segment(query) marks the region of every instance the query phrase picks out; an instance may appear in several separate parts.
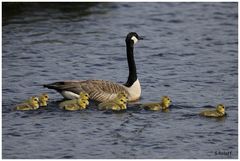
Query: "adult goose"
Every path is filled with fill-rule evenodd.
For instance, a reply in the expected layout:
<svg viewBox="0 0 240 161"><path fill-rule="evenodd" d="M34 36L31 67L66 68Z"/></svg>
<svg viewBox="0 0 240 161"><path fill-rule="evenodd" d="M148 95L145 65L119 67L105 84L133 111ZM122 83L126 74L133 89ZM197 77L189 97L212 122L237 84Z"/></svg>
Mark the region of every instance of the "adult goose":
<svg viewBox="0 0 240 161"><path fill-rule="evenodd" d="M128 100L130 101L134 101L139 99L141 94L141 88L140 83L137 77L136 67L134 59L134 46L138 41L143 39L134 32L129 32L125 40L126 44L127 57L129 70L129 74L127 82L125 84L121 84L109 81L103 80L74 80L57 82L49 84L45 84L44 87L46 87L50 89L53 89L60 93L64 98L69 99L74 99L79 97L78 93L83 92L89 93L90 99L101 102L107 101L111 100L116 97L119 92L125 92L128 96Z"/></svg>

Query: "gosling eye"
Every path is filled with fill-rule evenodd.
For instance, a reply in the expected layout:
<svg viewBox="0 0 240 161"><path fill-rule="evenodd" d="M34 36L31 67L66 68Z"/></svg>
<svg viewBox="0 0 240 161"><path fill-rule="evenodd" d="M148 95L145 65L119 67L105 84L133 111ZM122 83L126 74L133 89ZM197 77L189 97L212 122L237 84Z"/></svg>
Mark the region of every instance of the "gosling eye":
<svg viewBox="0 0 240 161"><path fill-rule="evenodd" d="M45 98L48 98L48 96L45 96Z"/></svg>
<svg viewBox="0 0 240 161"><path fill-rule="evenodd" d="M88 97L88 95L84 95L87 97Z"/></svg>
<svg viewBox="0 0 240 161"><path fill-rule="evenodd" d="M38 101L38 99L34 99L34 101Z"/></svg>

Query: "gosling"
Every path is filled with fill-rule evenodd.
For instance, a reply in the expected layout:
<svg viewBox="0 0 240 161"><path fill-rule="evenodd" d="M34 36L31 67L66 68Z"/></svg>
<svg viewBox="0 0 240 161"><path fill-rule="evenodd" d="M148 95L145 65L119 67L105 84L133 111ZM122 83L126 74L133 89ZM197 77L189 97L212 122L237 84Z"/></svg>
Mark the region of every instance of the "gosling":
<svg viewBox="0 0 240 161"><path fill-rule="evenodd" d="M89 94L85 92L80 92L79 97L84 100L88 100L89 98Z"/></svg>
<svg viewBox="0 0 240 161"><path fill-rule="evenodd" d="M127 109L126 102L124 99L115 98L114 100L101 103L98 105L98 109L101 110L109 110L118 111Z"/></svg>
<svg viewBox="0 0 240 161"><path fill-rule="evenodd" d="M98 105L99 110L115 110L120 111L118 110L123 110L127 109L127 108L126 104L128 100L127 95L125 92L122 92L118 93L116 97L113 99L109 101L103 102Z"/></svg>
<svg viewBox="0 0 240 161"><path fill-rule="evenodd" d="M46 107L47 105L47 101L48 103L49 98L48 94L44 93L40 95L39 98L39 105L42 107Z"/></svg>
<svg viewBox="0 0 240 161"><path fill-rule="evenodd" d="M62 108L67 105L72 104L76 104L79 102L77 101L84 100L86 103L86 105L89 105L89 100L88 102L89 96L89 94L85 92L80 92L79 97L78 99L68 100L60 103L59 106L61 108Z"/></svg>
<svg viewBox="0 0 240 161"><path fill-rule="evenodd" d="M163 96L161 102L151 103L146 103L141 105L140 107L144 108L146 110L156 111L163 110L163 111L168 109L171 103L171 99L167 96Z"/></svg>
<svg viewBox="0 0 240 161"><path fill-rule="evenodd" d="M86 109L87 105L87 104L86 100L78 99L78 103L68 104L63 107L64 110L73 111Z"/></svg>
<svg viewBox="0 0 240 161"><path fill-rule="evenodd" d="M116 97L112 100L114 101L114 99L116 100L120 99L124 99L122 100L126 102L128 101L128 97L126 93L125 92L122 92L118 93Z"/></svg>
<svg viewBox="0 0 240 161"><path fill-rule="evenodd" d="M19 110L23 111L30 110L35 110L39 108L39 101L38 97L33 96L35 97L30 97L29 100L28 100L23 103L16 105L15 110Z"/></svg>
<svg viewBox="0 0 240 161"><path fill-rule="evenodd" d="M205 110L201 112L200 113L201 116L210 117L222 117L226 115L225 110L225 106L222 104L218 104L215 110Z"/></svg>

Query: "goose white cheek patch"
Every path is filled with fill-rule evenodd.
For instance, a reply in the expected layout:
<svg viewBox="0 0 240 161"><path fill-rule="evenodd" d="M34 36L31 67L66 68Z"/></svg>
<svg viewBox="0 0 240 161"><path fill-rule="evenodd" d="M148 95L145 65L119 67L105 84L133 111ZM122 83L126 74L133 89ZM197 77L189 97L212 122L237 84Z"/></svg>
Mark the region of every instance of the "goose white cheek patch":
<svg viewBox="0 0 240 161"><path fill-rule="evenodd" d="M131 40L135 41L134 42L134 44L136 44L138 40L135 36L132 36Z"/></svg>

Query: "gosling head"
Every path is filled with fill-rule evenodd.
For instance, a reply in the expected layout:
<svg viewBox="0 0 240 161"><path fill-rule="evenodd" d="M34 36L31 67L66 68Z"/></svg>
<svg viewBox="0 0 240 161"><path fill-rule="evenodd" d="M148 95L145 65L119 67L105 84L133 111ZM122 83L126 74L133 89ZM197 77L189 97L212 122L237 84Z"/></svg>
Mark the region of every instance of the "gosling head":
<svg viewBox="0 0 240 161"><path fill-rule="evenodd" d="M30 102L31 106L32 106L37 109L38 107L39 109L39 101L38 97L34 96L32 97L30 97Z"/></svg>
<svg viewBox="0 0 240 161"><path fill-rule="evenodd" d="M81 99L84 99L85 100L89 98L89 94L85 92L80 92L80 94L79 94Z"/></svg>
<svg viewBox="0 0 240 161"><path fill-rule="evenodd" d="M127 44L130 44L132 46L138 42L138 40L143 40L143 38L139 36L136 32L132 32L128 33L128 34L125 40Z"/></svg>
<svg viewBox="0 0 240 161"><path fill-rule="evenodd" d="M122 109L127 109L126 103L127 103L125 99L117 99L115 103Z"/></svg>
<svg viewBox="0 0 240 161"><path fill-rule="evenodd" d="M40 95L39 100L43 102L45 102L49 100L49 98L48 94L44 93Z"/></svg>
<svg viewBox="0 0 240 161"><path fill-rule="evenodd" d="M225 114L225 106L222 104L218 104L216 108L217 112L224 114Z"/></svg>
<svg viewBox="0 0 240 161"><path fill-rule="evenodd" d="M162 108L165 109L169 107L171 103L171 99L167 96L163 96L162 99Z"/></svg>
<svg viewBox="0 0 240 161"><path fill-rule="evenodd" d="M86 108L86 107L88 103L88 101L84 100L80 100L79 102L79 106L84 107L82 108Z"/></svg>
<svg viewBox="0 0 240 161"><path fill-rule="evenodd" d="M125 92L122 92L118 93L118 94L116 98L117 99L123 99L126 103L128 100L128 98L126 93Z"/></svg>
<svg viewBox="0 0 240 161"><path fill-rule="evenodd" d="M126 100L121 98L119 99L117 99L116 102L119 106L120 105L126 104Z"/></svg>

